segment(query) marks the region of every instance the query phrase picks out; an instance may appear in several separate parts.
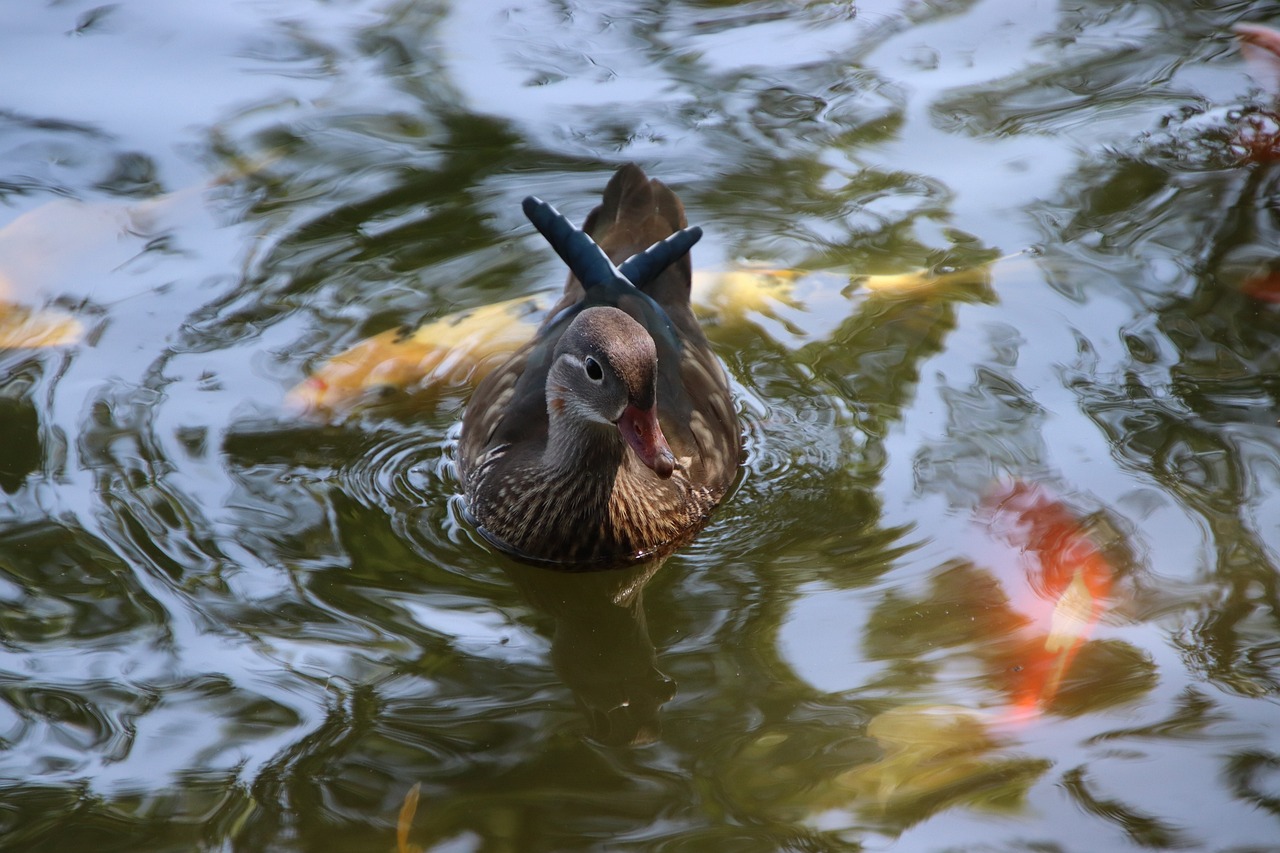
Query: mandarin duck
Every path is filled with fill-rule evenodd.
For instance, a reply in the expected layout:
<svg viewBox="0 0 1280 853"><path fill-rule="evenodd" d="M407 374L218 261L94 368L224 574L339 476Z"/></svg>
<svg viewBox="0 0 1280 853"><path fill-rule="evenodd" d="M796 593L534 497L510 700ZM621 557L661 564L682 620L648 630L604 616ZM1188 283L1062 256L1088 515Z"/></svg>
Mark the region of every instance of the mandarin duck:
<svg viewBox="0 0 1280 853"><path fill-rule="evenodd" d="M580 231L546 202L526 197L523 210L572 271L563 294L532 340L484 378L466 406L457 460L469 515L487 540L503 551L533 562L568 564L626 563L663 554L693 537L734 482L741 456L741 435L725 372L712 350L690 307L691 265L687 252L701 236L700 228L688 228L682 203L671 189L632 164L618 169Z"/></svg>

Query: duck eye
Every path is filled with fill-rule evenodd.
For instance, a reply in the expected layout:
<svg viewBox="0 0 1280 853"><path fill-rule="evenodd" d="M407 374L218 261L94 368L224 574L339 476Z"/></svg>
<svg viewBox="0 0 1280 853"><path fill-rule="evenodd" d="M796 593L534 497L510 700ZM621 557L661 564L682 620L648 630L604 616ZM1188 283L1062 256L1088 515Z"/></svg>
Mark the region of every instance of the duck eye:
<svg viewBox="0 0 1280 853"><path fill-rule="evenodd" d="M599 363L593 358L589 356L585 360L585 372L590 379L597 382L601 381L603 377L603 371Z"/></svg>

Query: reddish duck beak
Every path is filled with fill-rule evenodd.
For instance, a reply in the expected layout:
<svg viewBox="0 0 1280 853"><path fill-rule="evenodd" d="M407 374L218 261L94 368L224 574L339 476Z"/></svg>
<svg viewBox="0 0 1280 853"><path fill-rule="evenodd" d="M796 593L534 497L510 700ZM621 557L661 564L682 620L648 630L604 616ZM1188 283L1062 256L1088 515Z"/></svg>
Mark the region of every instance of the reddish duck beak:
<svg viewBox="0 0 1280 853"><path fill-rule="evenodd" d="M645 465L652 469L659 477L665 479L671 476L676 466L675 457L665 438L657 419L655 405L643 410L633 404L629 403L616 424L623 438Z"/></svg>

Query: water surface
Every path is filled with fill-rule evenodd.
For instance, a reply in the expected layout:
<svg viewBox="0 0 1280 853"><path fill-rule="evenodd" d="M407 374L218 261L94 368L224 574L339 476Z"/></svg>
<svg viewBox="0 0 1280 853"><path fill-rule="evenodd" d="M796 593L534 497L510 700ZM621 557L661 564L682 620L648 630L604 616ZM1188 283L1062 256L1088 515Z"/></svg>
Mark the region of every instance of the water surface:
<svg viewBox="0 0 1280 853"><path fill-rule="evenodd" d="M198 5L139 0L108 4L17 4L0 36L0 292L7 318L38 310L80 326L76 343L0 349L0 848L26 851L389 850L410 789L420 785L407 843L434 851L631 850L1275 850L1280 831L1280 366L1275 160L1245 156L1240 137L1274 105L1229 35L1237 21L1280 24L1280 5L1262 2L732 2L464 3L277 0ZM789 270L781 296L707 315L708 331L735 384L749 450L743 481L699 539L660 566L573 576L517 565L492 552L462 519L451 459L466 383L387 391L341 417L304 419L283 405L289 388L367 335L560 286L561 266L520 215L519 199L536 192L576 219L588 212L617 165L634 160L675 188L706 236L693 255L698 270ZM923 270L939 274L906 289L883 277Z"/></svg>

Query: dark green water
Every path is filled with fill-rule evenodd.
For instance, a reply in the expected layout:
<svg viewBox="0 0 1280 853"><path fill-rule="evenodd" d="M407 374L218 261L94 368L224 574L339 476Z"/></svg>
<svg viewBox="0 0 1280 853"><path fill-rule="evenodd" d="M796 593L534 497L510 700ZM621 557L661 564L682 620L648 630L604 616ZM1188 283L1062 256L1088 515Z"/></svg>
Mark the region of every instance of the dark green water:
<svg viewBox="0 0 1280 853"><path fill-rule="evenodd" d="M412 785L422 787L408 842L431 851L1263 851L1280 845L1280 304L1248 283L1278 263L1280 164L1237 157L1240 129L1272 105L1228 33L1239 20L1280 24L1280 3L1084 2L418 2L12 3L0 35L0 286L11 303L60 310L85 326L81 343L0 351L0 849L19 851L394 851L397 816ZM699 539L659 567L574 576L517 566L491 552L462 520L450 458L466 388L389 395L348 418L320 424L290 416L281 400L312 368L369 334L560 286L561 267L520 215L519 199L534 192L580 219L617 165L630 160L674 186L707 236L693 254L699 270L753 263L803 271L789 300L707 322L737 388L750 453L743 482ZM1021 706L1067 598L1086 605L1056 687ZM872 292L858 276L925 268L970 272L925 290ZM1080 566L1101 567L1106 589L1084 588Z"/></svg>

